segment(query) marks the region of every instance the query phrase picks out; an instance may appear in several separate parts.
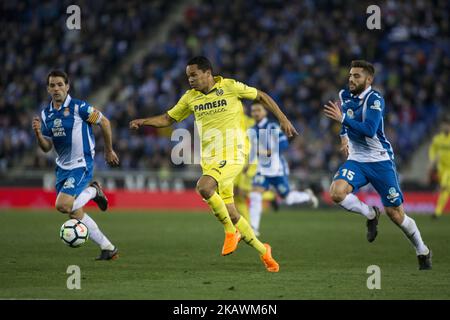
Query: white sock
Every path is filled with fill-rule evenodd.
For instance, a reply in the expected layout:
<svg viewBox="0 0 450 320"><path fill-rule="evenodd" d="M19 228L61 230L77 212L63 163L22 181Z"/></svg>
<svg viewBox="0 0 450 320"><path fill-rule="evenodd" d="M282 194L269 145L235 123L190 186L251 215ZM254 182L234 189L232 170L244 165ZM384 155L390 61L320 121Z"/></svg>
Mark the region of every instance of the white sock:
<svg viewBox="0 0 450 320"><path fill-rule="evenodd" d="M74 211L82 207L89 201L95 197L97 193L96 189L93 187L88 187L82 191L74 201L72 211Z"/></svg>
<svg viewBox="0 0 450 320"><path fill-rule="evenodd" d="M374 219L376 215L373 209L363 202L359 200L359 198L355 195L351 193L346 196L346 197L343 201L338 204L343 207L347 210L352 212L359 213L363 215L369 219Z"/></svg>
<svg viewBox="0 0 450 320"><path fill-rule="evenodd" d="M414 247L417 255L425 255L429 253L429 250L422 240L420 232L414 220L405 214L404 219L400 226L399 226L410 241Z"/></svg>
<svg viewBox="0 0 450 320"><path fill-rule="evenodd" d="M259 228L262 212L262 194L258 192L250 192L249 196L250 202L249 206L250 216L250 222L254 232L259 232Z"/></svg>
<svg viewBox="0 0 450 320"><path fill-rule="evenodd" d="M101 231L95 221L86 213L84 213L84 217L80 221L85 224L88 227L89 231L90 237L95 243L99 245L102 250L112 250L115 248L112 244L108 239Z"/></svg>
<svg viewBox="0 0 450 320"><path fill-rule="evenodd" d="M288 205L290 205L302 203L306 202L311 201L311 196L307 192L303 192L294 190L292 192L291 190L285 199L285 203Z"/></svg>

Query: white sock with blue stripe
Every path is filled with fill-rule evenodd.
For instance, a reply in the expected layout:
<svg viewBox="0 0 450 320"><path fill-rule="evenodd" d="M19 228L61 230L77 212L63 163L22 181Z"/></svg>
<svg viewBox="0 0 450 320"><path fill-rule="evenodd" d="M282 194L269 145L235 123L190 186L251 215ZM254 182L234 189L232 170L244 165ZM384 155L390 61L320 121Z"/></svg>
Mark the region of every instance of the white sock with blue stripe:
<svg viewBox="0 0 450 320"><path fill-rule="evenodd" d="M349 211L361 214L368 218L369 220L374 219L376 215L373 209L363 202L359 200L359 198L355 195L351 193L346 196L344 200L339 203L339 205Z"/></svg>
<svg viewBox="0 0 450 320"><path fill-rule="evenodd" d="M85 204L96 196L97 192L95 188L90 186L91 187L88 187L81 192L75 200L73 204L72 211L74 211L84 206Z"/></svg>

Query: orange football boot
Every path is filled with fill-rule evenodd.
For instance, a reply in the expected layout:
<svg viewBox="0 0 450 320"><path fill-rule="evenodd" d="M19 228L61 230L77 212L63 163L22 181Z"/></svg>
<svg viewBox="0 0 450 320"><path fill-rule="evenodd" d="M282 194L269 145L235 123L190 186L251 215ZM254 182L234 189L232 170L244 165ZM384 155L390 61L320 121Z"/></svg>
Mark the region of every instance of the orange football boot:
<svg viewBox="0 0 450 320"><path fill-rule="evenodd" d="M235 233L230 233L226 232L225 234L225 238L222 250L222 255L225 256L230 254L234 252L236 249L240 240L241 240L241 235L237 228Z"/></svg>
<svg viewBox="0 0 450 320"><path fill-rule="evenodd" d="M264 246L265 246L267 250L265 254L260 256L260 257L264 264L268 272L278 272L279 270L279 265L272 256L271 253L271 247L269 244L265 243Z"/></svg>

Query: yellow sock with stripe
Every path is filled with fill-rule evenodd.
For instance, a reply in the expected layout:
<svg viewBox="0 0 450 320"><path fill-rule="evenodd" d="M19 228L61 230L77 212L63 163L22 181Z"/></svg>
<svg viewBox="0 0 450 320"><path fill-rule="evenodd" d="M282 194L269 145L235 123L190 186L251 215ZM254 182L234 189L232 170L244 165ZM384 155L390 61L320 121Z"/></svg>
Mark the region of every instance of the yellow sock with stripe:
<svg viewBox="0 0 450 320"><path fill-rule="evenodd" d="M444 210L446 204L448 200L450 193L450 192L445 190L446 191L441 191L439 196L438 199L435 211L436 216L441 216Z"/></svg>
<svg viewBox="0 0 450 320"><path fill-rule="evenodd" d="M243 216L249 223L250 219L249 209L248 207L247 198L244 196L235 196L234 199L235 206L238 211L242 217Z"/></svg>
<svg viewBox="0 0 450 320"><path fill-rule="evenodd" d="M261 255L265 254L267 249L266 248L262 242L258 240L253 231L253 230L247 220L241 216L239 220L236 224L237 229L238 229L241 234L243 240L249 245L255 248Z"/></svg>
<svg viewBox="0 0 450 320"><path fill-rule="evenodd" d="M235 233L236 229L232 222L224 202L222 198L215 192L210 198L206 200L207 203L219 221L223 224L225 232L230 233Z"/></svg>

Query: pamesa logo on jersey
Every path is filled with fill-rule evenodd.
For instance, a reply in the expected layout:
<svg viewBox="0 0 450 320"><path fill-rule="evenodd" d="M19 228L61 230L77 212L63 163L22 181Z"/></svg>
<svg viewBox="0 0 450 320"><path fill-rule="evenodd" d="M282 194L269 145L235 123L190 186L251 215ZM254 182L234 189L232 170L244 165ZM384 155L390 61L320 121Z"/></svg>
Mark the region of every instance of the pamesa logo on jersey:
<svg viewBox="0 0 450 320"><path fill-rule="evenodd" d="M63 126L62 125L62 120L58 118L53 121L53 126L51 129L54 137L62 137L66 136L65 130Z"/></svg>

